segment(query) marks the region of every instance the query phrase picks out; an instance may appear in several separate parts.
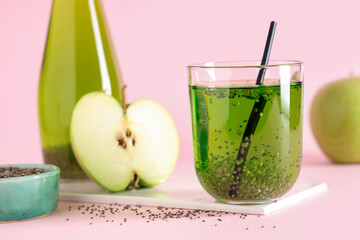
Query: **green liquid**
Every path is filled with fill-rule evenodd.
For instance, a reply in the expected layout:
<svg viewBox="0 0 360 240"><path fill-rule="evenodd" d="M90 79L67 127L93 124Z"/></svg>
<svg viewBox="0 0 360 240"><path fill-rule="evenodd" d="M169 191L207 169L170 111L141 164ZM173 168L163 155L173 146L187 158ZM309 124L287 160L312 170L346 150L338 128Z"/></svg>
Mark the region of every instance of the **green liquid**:
<svg viewBox="0 0 360 240"><path fill-rule="evenodd" d="M192 107L194 156L197 175L200 182L206 191L215 198L222 201L264 201L278 198L286 193L294 184L299 174L302 157L302 83L298 81L292 81L290 85L281 89L278 80L256 87L254 82L249 81L229 87L216 86L210 87L190 86L190 95ZM262 112L258 112L259 120L254 132L251 136L243 141L243 146L240 148L250 115L256 102L266 101ZM243 151L247 148L248 152L245 159L237 159L239 151ZM232 188L236 194L232 194Z"/></svg>
<svg viewBox="0 0 360 240"><path fill-rule="evenodd" d="M108 34L101 6L98 0L54 0L46 47L44 57L39 87L39 114L42 145L45 162L57 165L61 168L61 178L80 178L86 176L78 164L72 151L69 133L69 127L73 109L78 100L88 92L104 90L122 102L121 88L122 82L115 57ZM109 84L105 89L103 83L106 79ZM98 40L94 39L97 32ZM101 59L101 52L105 61ZM104 78L104 71L108 77ZM105 62L106 64L100 67Z"/></svg>

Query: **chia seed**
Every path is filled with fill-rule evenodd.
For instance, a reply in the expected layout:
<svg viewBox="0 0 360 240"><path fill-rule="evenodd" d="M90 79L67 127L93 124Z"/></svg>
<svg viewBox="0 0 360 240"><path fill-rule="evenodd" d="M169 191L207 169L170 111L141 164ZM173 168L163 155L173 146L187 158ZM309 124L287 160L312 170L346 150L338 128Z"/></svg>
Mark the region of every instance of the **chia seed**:
<svg viewBox="0 0 360 240"><path fill-rule="evenodd" d="M5 178L18 177L34 175L38 174L45 173L45 171L41 169L37 168L28 168L10 167L3 167L1 168L0 169L0 178Z"/></svg>

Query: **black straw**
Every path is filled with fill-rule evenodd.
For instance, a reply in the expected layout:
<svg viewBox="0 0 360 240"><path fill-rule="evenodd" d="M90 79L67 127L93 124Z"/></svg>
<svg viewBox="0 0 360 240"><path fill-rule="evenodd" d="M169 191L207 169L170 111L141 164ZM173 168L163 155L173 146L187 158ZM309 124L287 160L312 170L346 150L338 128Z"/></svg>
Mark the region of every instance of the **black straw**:
<svg viewBox="0 0 360 240"><path fill-rule="evenodd" d="M263 55L261 62L261 65L267 65L269 60L270 55L273 41L277 24L275 21L272 21L270 25L266 43ZM261 70L259 71L256 83L256 85L260 85L263 84L266 68L261 68Z"/></svg>
<svg viewBox="0 0 360 240"><path fill-rule="evenodd" d="M241 177L246 160L247 154L251 144L253 135L255 131L266 103L266 101L262 95L260 95L259 99L254 105L245 129L241 143L239 149L236 162L234 166L233 177L233 182L230 187L229 192L229 196L232 198L236 198L238 195L238 190L241 184ZM261 63L261 65L267 65L269 58L277 23L273 20L270 25L269 31ZM260 85L263 84L265 74L267 68L261 68L258 74L256 85Z"/></svg>

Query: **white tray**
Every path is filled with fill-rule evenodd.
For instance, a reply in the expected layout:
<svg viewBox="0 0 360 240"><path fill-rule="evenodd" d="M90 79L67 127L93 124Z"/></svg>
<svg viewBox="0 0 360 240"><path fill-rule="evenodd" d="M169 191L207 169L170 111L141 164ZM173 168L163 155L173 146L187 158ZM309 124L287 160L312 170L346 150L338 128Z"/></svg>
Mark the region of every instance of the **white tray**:
<svg viewBox="0 0 360 240"><path fill-rule="evenodd" d="M173 175L169 180L162 184L155 187L119 192L121 193L110 193L100 187L90 180L62 181L60 185L60 192L59 197L61 201L77 201L86 202L109 203L129 204L134 205L157 206L179 208L207 210L223 211L249 214L267 214L295 203L326 190L328 186L324 183L297 182L291 190L286 195L274 202L264 204L232 205L218 202L203 190L195 176L189 176Z"/></svg>

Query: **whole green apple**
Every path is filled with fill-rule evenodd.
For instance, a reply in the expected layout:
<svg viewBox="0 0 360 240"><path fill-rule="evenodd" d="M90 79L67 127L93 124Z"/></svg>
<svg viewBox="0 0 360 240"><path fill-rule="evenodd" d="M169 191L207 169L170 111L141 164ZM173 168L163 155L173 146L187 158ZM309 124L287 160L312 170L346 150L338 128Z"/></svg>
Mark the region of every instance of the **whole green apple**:
<svg viewBox="0 0 360 240"><path fill-rule="evenodd" d="M321 148L324 152L333 162L340 163L360 163L360 77L350 77L352 78L342 79L328 84L318 91L314 99L311 109L311 126L316 139Z"/></svg>

